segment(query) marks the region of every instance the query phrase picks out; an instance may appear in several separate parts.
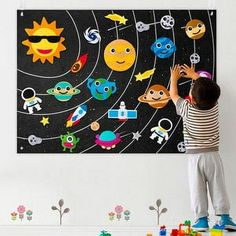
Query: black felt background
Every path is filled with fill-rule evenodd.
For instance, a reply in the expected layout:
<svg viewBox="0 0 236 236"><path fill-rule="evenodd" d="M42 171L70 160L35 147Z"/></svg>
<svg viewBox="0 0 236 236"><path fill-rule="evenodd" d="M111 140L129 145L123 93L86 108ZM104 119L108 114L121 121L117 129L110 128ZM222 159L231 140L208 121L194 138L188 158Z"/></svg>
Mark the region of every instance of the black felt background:
<svg viewBox="0 0 236 236"><path fill-rule="evenodd" d="M142 82L136 82L134 75L153 68L155 57L150 47L157 37L168 37L175 42L177 49L176 53L168 59L156 58L156 70L149 87L154 84L161 84L169 89L169 68L175 63L185 63L190 64L189 57L194 51L194 41L186 36L183 28L190 19L201 19L205 24L207 29L204 37L196 41L196 52L201 56L201 60L196 66L196 70L206 70L213 74L216 80L216 60L213 60L213 49L216 57L216 12L204 10L153 10L112 10L116 14L124 15L128 20L127 25L133 25L125 30L117 30L106 31L110 28L115 26L114 22L103 17L113 12L111 10L61 10L25 10L24 17L20 15L21 11L17 11L17 66L18 70L17 77L17 153L64 153L59 136L68 131L74 133L76 137L80 137L80 141L75 149L74 153L162 153L178 153L177 144L183 140L182 133L182 124L180 117L176 115L175 108L171 100L166 107L157 111L147 104L141 103L138 107L138 120L129 120L122 125L118 120L107 119L107 110L111 108L119 108L120 101L125 101L127 109L134 109L139 103L137 98L148 89L149 79ZM26 55L28 48L20 43L28 37L24 28L32 28L34 20L39 23L45 16L48 22L56 21L57 28L65 28L61 35L66 39L63 43L67 49L61 55L60 59L54 58L54 64L47 63L43 64L39 61L32 63L32 55ZM83 83L78 87L82 92L67 102L63 103L48 95L36 95L43 100L41 105L42 110L31 115L23 109L23 101L21 97L21 91L26 87L31 87L35 89L37 94L46 94L47 89L52 88L60 81L68 81L74 86ZM104 62L103 53L107 44L118 37L132 42L137 52L137 63L128 70L123 72L111 71ZM115 81L119 90L107 100L101 102L91 97L85 79L91 74L91 78L109 78L109 81ZM95 145L95 136L105 130L115 130L123 136L122 142L110 151L104 150L99 146ZM169 118L173 123L173 129L169 132L170 138L161 145L150 139L150 129L156 125L161 118ZM135 22L140 21L147 23L158 22L162 16L171 14L176 21L173 30L165 30L159 24L150 27L149 31L141 33L136 33ZM84 68L77 74L69 73L58 78L39 78L23 73L19 70L29 73L48 77L61 75L70 69L77 57L78 52L81 54L88 53L88 61ZM70 113L74 111L76 106L84 102L88 107L88 112L78 125L70 128L65 127L66 119ZM97 29L97 25L102 38L99 51L99 44L88 44L82 33L89 27ZM41 145L30 146L27 139L32 134L43 139ZM189 90L190 82L179 87L181 96L186 96ZM90 123L97 119L101 126L100 130L95 132L90 129ZM50 124L44 127L40 122L42 116L49 117ZM137 141L132 139L132 132L141 132L142 137ZM73 18L78 29L80 38L79 42L74 25L69 15ZM181 78L180 83L186 81ZM209 19L211 19L212 31Z"/></svg>

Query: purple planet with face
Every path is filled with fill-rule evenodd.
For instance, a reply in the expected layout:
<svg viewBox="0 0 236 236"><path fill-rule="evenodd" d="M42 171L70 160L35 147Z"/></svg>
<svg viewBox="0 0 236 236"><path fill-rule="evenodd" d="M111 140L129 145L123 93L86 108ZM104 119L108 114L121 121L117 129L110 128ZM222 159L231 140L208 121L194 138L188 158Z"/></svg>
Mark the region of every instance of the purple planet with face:
<svg viewBox="0 0 236 236"><path fill-rule="evenodd" d="M106 130L107 131L103 131L100 135L96 135L96 138L95 143L100 146L104 149L111 150L111 149L116 147L117 144L121 141L120 136L120 134L116 134L112 131Z"/></svg>
<svg viewBox="0 0 236 236"><path fill-rule="evenodd" d="M212 79L212 76L209 72L201 70L196 72L198 73L200 77L204 77L207 78Z"/></svg>

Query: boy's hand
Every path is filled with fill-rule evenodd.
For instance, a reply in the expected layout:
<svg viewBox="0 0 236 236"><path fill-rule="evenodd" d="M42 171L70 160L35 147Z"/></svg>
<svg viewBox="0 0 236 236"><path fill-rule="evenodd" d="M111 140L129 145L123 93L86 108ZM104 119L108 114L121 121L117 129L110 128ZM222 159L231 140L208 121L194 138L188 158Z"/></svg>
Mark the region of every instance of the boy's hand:
<svg viewBox="0 0 236 236"><path fill-rule="evenodd" d="M181 72L181 68L179 64L177 65L173 66L175 67L170 68L171 80L176 80L177 81L182 77Z"/></svg>
<svg viewBox="0 0 236 236"><path fill-rule="evenodd" d="M179 99L178 90L178 80L182 77L181 73L181 69L180 65L176 65L172 68L170 68L170 75L171 73L170 82L171 80L170 87L170 96L172 100L174 103L175 105L178 99Z"/></svg>
<svg viewBox="0 0 236 236"><path fill-rule="evenodd" d="M181 69L182 77L186 78L190 78L194 80L198 79L200 77L198 73L195 72L195 69L194 64L193 66L192 64L190 68L189 66L185 64L181 66Z"/></svg>

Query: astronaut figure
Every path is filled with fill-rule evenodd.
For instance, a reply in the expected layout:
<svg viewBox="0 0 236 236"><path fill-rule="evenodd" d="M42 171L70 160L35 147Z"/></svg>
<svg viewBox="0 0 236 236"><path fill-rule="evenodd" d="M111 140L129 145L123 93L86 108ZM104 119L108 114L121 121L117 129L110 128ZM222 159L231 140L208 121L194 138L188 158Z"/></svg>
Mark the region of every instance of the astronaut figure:
<svg viewBox="0 0 236 236"><path fill-rule="evenodd" d="M25 101L23 107L24 110L28 109L29 114L33 114L33 109L36 108L37 110L38 111L42 109L39 103L43 102L42 101L40 98L35 96L36 94L35 90L32 88L28 87L24 89L21 94L22 99Z"/></svg>
<svg viewBox="0 0 236 236"><path fill-rule="evenodd" d="M163 144L162 143L165 138L166 142L169 138L168 132L172 129L173 125L171 121L165 117L158 122L158 126L152 128L151 131L152 133L150 137L153 140L158 137L157 143L159 144Z"/></svg>

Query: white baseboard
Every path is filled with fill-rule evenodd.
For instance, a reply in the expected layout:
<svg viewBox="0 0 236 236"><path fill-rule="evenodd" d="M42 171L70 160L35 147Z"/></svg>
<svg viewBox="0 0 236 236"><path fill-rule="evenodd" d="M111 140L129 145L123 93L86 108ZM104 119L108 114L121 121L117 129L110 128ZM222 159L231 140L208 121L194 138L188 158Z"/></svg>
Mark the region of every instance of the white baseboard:
<svg viewBox="0 0 236 236"><path fill-rule="evenodd" d="M103 226L99 227L89 226L82 227L74 226L60 226L62 227L56 226L0 226L0 235L3 236L99 236L101 231L104 230L108 231L113 236L146 236L147 233L152 233L153 236L158 236L158 227L121 227L117 227Z"/></svg>
<svg viewBox="0 0 236 236"><path fill-rule="evenodd" d="M147 226L139 227L134 226L126 227L114 227L104 226L100 227L88 226L81 227L75 226L60 226L62 227L56 226L0 226L0 236L99 236L101 231L104 230L108 231L112 236L145 236L149 233L152 233L153 236L159 236L159 232L158 227L145 227ZM225 231L224 234L226 236L236 236L236 232L229 232ZM170 235L171 229L178 227L174 226L172 227L168 226L167 229L167 235ZM209 232L201 234L204 236L209 236Z"/></svg>

